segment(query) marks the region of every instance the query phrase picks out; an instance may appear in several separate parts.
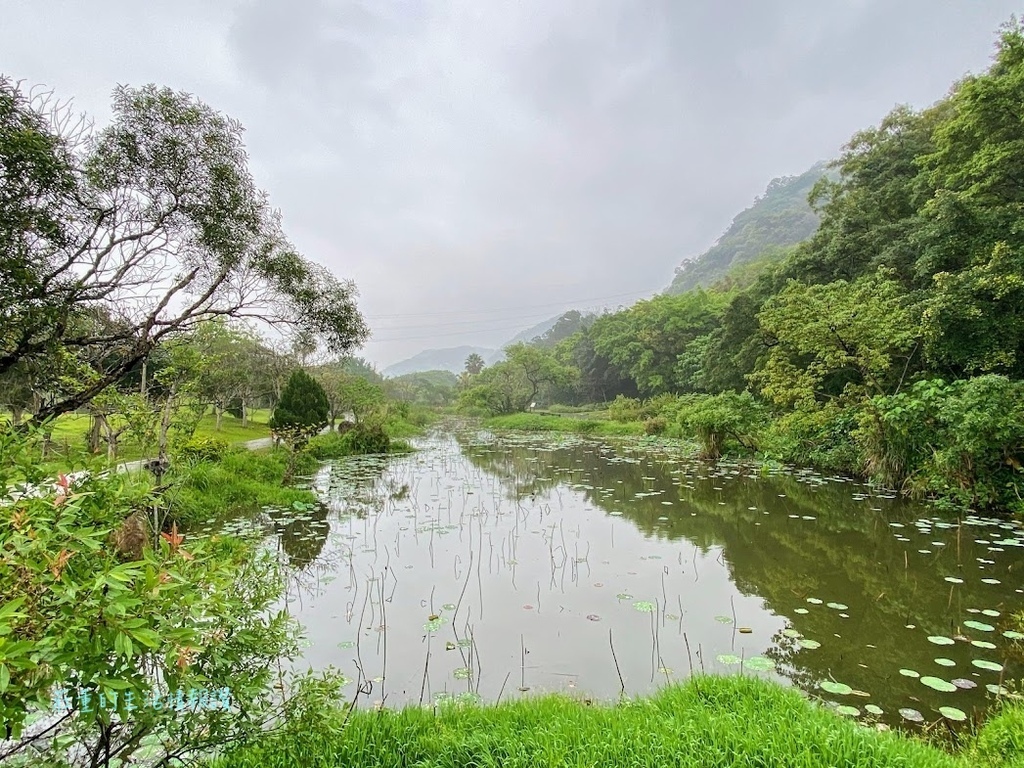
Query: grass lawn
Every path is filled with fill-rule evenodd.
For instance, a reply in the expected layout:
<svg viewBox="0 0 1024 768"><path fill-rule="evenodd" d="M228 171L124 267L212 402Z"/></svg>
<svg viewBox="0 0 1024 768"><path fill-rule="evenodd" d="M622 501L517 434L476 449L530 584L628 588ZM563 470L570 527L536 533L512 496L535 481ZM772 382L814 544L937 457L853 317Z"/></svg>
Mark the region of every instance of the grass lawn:
<svg viewBox="0 0 1024 768"><path fill-rule="evenodd" d="M95 457L85 451L85 438L90 425L90 418L87 414L69 413L56 418L53 425L52 436L54 455L46 464L47 468L57 472L80 468L87 465L108 465L105 451ZM195 436L201 438L217 438L232 445L270 436L270 431L267 422L272 412L268 409L254 409L250 414L249 423L243 427L241 420L229 414L223 414L220 431L216 430L216 419L212 412L206 413L197 426ZM153 453L153 449L124 439L120 444L115 464L147 457ZM0 421L9 421L10 413L0 413Z"/></svg>
<svg viewBox="0 0 1024 768"><path fill-rule="evenodd" d="M1020 765L1011 753L987 755L972 746L969 754L953 755L908 736L867 728L805 700L795 691L757 678L738 677L700 677L647 698L616 704L591 704L559 696L527 699L491 706L455 703L432 709L411 708L400 711L356 711L342 729L343 714L336 710L227 753L210 764L216 768L276 768L344 766L352 768L462 768L466 766L492 766L504 768L560 768L564 766L629 766L633 768L672 766L787 768L873 768L892 765L904 768L987 768L999 765Z"/></svg>

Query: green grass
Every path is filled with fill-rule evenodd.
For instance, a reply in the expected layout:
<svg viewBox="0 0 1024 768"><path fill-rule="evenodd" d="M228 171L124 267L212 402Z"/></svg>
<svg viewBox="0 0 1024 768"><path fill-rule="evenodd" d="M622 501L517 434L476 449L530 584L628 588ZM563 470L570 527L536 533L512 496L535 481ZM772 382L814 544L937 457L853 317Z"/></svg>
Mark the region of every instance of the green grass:
<svg viewBox="0 0 1024 768"><path fill-rule="evenodd" d="M267 506L288 507L294 502L315 503L316 497L312 491L281 486L287 462L287 453L283 448L252 451L236 448L227 452L217 461L204 461L182 467L175 471L175 485L167 495L173 515L179 520L195 522L256 513ZM299 466L299 472L316 468L317 462L310 458L306 466Z"/></svg>
<svg viewBox="0 0 1024 768"><path fill-rule="evenodd" d="M964 760L900 734L876 732L808 702L796 692L762 680L745 677L699 677L681 686L668 688L650 698L612 705L593 705L557 695L491 706L452 703L433 710L412 708L401 711L357 711L341 730L342 714L333 710L227 753L211 763L218 768L276 768L346 766L352 768L462 768L466 766L492 766L504 768L536 768L572 766L679 766L785 768L851 767L964 768Z"/></svg>
<svg viewBox="0 0 1024 768"><path fill-rule="evenodd" d="M639 422L631 422L623 423L606 420L579 418L572 416L551 415L531 413L519 413L494 417L486 420L485 425L489 428L497 430L513 430L543 432L566 432L604 436L631 436L644 434L643 424Z"/></svg>

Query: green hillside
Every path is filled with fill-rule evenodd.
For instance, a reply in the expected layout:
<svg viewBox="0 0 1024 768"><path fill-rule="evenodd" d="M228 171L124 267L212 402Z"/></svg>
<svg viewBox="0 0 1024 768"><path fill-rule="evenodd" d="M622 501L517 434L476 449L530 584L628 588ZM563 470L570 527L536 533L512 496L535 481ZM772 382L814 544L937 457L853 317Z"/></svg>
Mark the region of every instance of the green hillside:
<svg viewBox="0 0 1024 768"><path fill-rule="evenodd" d="M827 172L825 163L819 163L801 175L777 178L771 181L764 195L756 199L753 205L736 216L728 229L711 248L693 259L683 262L676 270L676 274L666 293L679 294L699 286L708 287L724 277L732 269L759 259L776 250L781 256L784 249L810 237L818 227L819 217L808 204L808 196L815 183Z"/></svg>

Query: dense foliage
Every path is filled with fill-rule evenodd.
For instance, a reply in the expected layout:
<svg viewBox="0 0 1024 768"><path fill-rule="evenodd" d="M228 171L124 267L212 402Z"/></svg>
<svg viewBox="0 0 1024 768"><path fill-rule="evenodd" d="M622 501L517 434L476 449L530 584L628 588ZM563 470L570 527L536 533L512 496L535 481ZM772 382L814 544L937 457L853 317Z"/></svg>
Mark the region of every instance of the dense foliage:
<svg viewBox="0 0 1024 768"><path fill-rule="evenodd" d="M533 346L533 366L553 374L527 387L515 357L472 378L460 397L464 408L507 414L536 401L574 405L642 396L655 398L642 416L651 430L697 437L710 458L726 448L759 450L773 459L868 475L897 488L940 496L961 505L1024 511L1019 490L1024 470L1024 439L1019 402L1024 371L1024 204L1024 126L1018 114L1024 99L1024 27L1014 21L1003 29L993 66L958 83L947 98L921 112L899 106L876 127L856 133L832 169L777 183L755 207L741 215L711 255L680 273L676 287L720 263L742 264L712 286L654 298L599 318L550 350ZM770 224L769 208L793 226L781 240L751 237L759 246L750 252L738 240ZM796 191L807 193L821 226L800 231L793 217ZM641 420L638 414L616 415L624 423ZM775 246L800 242L783 254Z"/></svg>

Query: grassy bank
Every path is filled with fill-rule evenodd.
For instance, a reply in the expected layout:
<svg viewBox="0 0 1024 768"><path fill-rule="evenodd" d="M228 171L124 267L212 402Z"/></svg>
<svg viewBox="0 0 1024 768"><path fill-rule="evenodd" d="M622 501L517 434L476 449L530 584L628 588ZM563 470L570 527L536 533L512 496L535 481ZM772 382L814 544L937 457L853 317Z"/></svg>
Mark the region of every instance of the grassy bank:
<svg viewBox="0 0 1024 768"><path fill-rule="evenodd" d="M435 710L412 708L401 711L356 711L342 729L344 713L335 709L225 754L212 764L215 768L276 768L344 766L363 768L498 766L505 768L535 768L565 766L740 766L818 768L822 766L932 768L1020 766L1019 757L974 745L969 754L954 756L913 738L866 728L804 700L797 692L757 679L742 677L701 677L648 698L612 705L595 705L559 696L529 699L492 706L449 704Z"/></svg>
<svg viewBox="0 0 1024 768"><path fill-rule="evenodd" d="M567 415L526 413L518 413L490 418L485 421L485 427L495 430L514 430L544 432L564 432L600 436L629 436L646 434L642 422L620 422L608 420L585 418Z"/></svg>
<svg viewBox="0 0 1024 768"><path fill-rule="evenodd" d="M282 486L288 458L287 450L281 449L250 451L236 447L227 451L214 460L187 462L174 471L174 487L166 494L174 516L181 521L197 521L257 513L265 507L290 507L295 501L313 505L317 499L311 490ZM299 471L314 471L317 461L309 456Z"/></svg>

